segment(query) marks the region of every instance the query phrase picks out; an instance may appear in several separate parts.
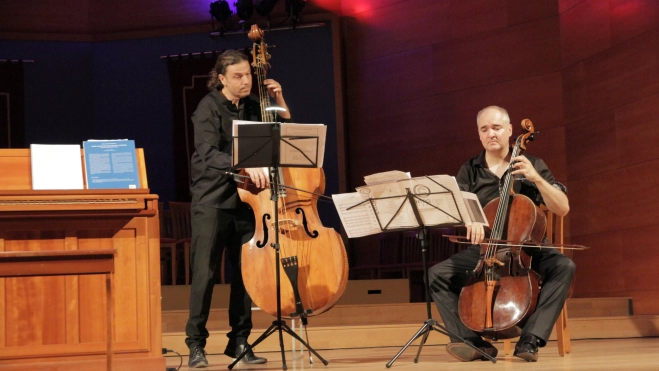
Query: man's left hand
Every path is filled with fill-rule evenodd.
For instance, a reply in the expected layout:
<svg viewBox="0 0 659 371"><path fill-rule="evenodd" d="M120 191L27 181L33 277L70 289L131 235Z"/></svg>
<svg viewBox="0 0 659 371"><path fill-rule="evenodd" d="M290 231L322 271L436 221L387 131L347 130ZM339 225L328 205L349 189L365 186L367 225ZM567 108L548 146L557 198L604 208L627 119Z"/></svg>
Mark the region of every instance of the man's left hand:
<svg viewBox="0 0 659 371"><path fill-rule="evenodd" d="M277 99L278 98L283 94L281 85L276 81L272 79L267 79L262 83L267 87L270 97Z"/></svg>
<svg viewBox="0 0 659 371"><path fill-rule="evenodd" d="M529 159L522 155L523 156L518 156L511 159L513 163L512 168L515 170L510 173L513 175L521 174L527 179L532 182L535 183L543 179L542 178L535 169L531 163Z"/></svg>

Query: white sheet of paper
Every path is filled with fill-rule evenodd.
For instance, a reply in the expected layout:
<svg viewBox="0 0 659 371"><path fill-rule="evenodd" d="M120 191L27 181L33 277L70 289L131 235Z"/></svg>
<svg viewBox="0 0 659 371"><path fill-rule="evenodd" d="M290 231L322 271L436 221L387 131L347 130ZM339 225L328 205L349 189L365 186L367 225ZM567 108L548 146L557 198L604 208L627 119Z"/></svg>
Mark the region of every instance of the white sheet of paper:
<svg viewBox="0 0 659 371"><path fill-rule="evenodd" d="M339 194L332 195L333 201L345 230L349 238L361 237L373 234L379 233L381 230L370 202L363 203L364 197L356 192L351 193ZM353 207L358 204L360 206Z"/></svg>
<svg viewBox="0 0 659 371"><path fill-rule="evenodd" d="M36 190L57 190L84 189L81 152L80 145L53 145L31 144L30 148L31 152L32 189Z"/></svg>

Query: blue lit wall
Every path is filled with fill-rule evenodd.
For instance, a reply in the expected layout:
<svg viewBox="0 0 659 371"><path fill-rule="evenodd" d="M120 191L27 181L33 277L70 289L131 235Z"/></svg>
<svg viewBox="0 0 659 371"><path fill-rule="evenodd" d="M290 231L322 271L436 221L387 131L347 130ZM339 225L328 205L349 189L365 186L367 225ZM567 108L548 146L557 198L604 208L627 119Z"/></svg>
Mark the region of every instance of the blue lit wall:
<svg viewBox="0 0 659 371"><path fill-rule="evenodd" d="M35 63L25 64L26 143L79 143L87 139L134 139L137 146L145 149L149 187L165 201L173 200L172 108L166 61L159 58L163 55L250 47L252 42L244 35L233 35L213 40L207 33L145 39L139 39L92 43L81 42L9 41L0 39L0 59L33 59ZM272 68L268 75L282 84L287 102L296 122L309 123L326 123L329 127L325 163L328 193L338 193L331 28L327 27L269 32L265 41L275 48L270 48ZM323 220L331 219L326 225L339 226L333 210L326 210Z"/></svg>

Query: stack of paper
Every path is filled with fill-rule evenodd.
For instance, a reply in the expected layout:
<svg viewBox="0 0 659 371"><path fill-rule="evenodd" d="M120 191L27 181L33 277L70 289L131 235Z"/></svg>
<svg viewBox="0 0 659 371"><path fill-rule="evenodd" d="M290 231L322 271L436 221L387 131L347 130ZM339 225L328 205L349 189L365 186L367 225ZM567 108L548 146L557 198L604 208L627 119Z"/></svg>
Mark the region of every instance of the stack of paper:
<svg viewBox="0 0 659 371"><path fill-rule="evenodd" d="M395 171L391 171L369 175L364 177L365 185L371 185L402 180L411 178L410 172L405 172L399 171L393 170Z"/></svg>
<svg viewBox="0 0 659 371"><path fill-rule="evenodd" d="M369 178L369 182L389 177L393 178L402 177L403 179L372 184L356 188L357 192L336 195L332 196L348 238L359 237L387 231L418 228L422 226L448 226L467 225L475 222L487 225L487 221L475 193L461 192L454 177L446 175L438 175L410 178L402 172L381 173L376 177Z"/></svg>

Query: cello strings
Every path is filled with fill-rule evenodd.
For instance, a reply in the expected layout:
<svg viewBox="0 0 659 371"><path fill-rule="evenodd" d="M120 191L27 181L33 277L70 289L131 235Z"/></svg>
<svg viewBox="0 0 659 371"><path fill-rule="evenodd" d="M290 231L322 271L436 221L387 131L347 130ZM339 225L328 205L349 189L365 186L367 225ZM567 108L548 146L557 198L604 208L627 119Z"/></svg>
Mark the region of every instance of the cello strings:
<svg viewBox="0 0 659 371"><path fill-rule="evenodd" d="M492 238L496 240L500 240L503 234L504 218L507 212L508 206L508 201L507 196L511 186L513 179L511 172L512 170L512 162L510 162L507 168L503 186L500 191L500 200L495 217L495 221L492 232ZM485 254L485 258L491 258L495 256L498 248L496 244L489 243ZM522 137L520 136L517 140L512 152L511 157L512 158L516 157L519 150ZM493 279L493 270L490 269L486 269L486 279L491 280Z"/></svg>

